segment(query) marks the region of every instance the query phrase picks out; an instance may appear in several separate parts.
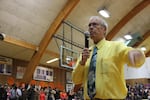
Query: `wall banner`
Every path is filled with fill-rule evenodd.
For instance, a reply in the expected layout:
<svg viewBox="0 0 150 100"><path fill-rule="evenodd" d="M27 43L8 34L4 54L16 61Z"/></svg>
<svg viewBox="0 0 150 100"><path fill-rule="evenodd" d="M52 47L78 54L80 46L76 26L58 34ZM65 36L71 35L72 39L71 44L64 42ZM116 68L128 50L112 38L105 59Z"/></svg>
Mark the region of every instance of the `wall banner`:
<svg viewBox="0 0 150 100"><path fill-rule="evenodd" d="M38 80L43 81L53 82L53 76L54 74L53 69L42 67L41 66L37 66L34 73L33 78L34 80Z"/></svg>

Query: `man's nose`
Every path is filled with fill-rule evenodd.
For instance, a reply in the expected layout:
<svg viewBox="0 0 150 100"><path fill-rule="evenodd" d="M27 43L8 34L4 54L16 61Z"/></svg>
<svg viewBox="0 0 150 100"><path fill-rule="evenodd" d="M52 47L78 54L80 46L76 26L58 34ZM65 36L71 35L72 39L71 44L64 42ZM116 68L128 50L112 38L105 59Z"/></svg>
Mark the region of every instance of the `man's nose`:
<svg viewBox="0 0 150 100"><path fill-rule="evenodd" d="M93 26L92 25L88 27L90 28L88 29L90 33L90 30L93 30Z"/></svg>

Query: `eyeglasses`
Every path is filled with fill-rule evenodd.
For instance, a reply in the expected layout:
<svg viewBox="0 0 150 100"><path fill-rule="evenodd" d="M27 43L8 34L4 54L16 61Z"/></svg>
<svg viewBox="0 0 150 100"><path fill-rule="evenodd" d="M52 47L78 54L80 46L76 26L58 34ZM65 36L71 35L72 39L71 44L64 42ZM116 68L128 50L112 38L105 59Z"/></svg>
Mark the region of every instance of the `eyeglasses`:
<svg viewBox="0 0 150 100"><path fill-rule="evenodd" d="M97 23L89 23L88 27L89 26L90 27L91 26L95 27L101 24Z"/></svg>

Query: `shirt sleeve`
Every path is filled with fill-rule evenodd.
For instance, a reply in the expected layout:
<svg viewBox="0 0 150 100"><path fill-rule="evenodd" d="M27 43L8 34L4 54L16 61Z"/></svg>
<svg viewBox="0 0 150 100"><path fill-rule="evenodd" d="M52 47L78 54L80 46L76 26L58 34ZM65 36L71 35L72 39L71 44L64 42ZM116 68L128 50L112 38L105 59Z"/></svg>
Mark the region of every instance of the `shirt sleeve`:
<svg viewBox="0 0 150 100"><path fill-rule="evenodd" d="M123 44L119 44L121 45L119 47L121 51L119 55L120 56L121 56L124 62L125 63L129 66L134 67L141 67L142 65L143 63L144 65L145 59L145 55L144 54L141 50L130 47L127 46ZM132 66L132 65L129 59L129 55L128 54L130 50L137 50L142 53L140 54L143 54L143 55L138 63L137 61L135 65L136 66Z"/></svg>
<svg viewBox="0 0 150 100"><path fill-rule="evenodd" d="M83 82L84 68L84 66L79 63L81 59L81 54L79 58L77 61L76 66L75 64L75 69L73 69L72 74L72 79L74 84L82 84Z"/></svg>

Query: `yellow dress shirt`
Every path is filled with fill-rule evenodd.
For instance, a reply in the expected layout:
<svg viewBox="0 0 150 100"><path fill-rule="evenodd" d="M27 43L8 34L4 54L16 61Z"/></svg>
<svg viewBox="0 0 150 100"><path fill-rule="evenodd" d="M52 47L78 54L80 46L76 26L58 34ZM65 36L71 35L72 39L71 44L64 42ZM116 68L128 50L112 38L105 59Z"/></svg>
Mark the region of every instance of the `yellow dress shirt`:
<svg viewBox="0 0 150 100"><path fill-rule="evenodd" d="M127 90L125 81L124 76L124 64L128 64L129 66L131 65L129 60L128 59L128 51L134 48L128 47L121 42L113 41L108 41L104 39L100 41L96 46L98 49L97 53L96 72L96 83L95 81L96 87L96 94L94 98L109 99L123 99L125 98L127 94ZM75 68L72 73L72 79L75 85L76 84L83 84L84 88L84 97L85 99L89 99L89 97L87 93L87 82L89 66L92 53L95 45L94 45L89 48L90 50L91 48L90 56L85 65L84 66L79 64L80 59L81 61L81 55L77 61ZM145 59L142 60L144 61L138 62L138 63L136 67L139 67L144 63Z"/></svg>

